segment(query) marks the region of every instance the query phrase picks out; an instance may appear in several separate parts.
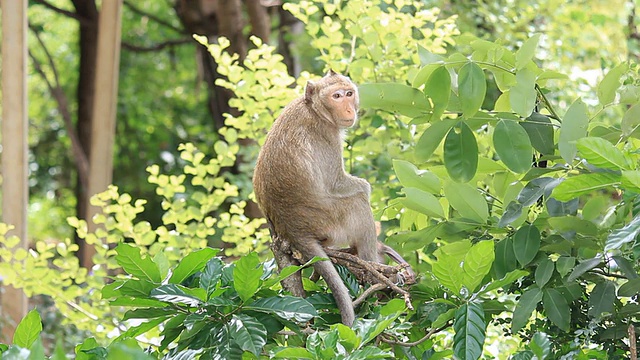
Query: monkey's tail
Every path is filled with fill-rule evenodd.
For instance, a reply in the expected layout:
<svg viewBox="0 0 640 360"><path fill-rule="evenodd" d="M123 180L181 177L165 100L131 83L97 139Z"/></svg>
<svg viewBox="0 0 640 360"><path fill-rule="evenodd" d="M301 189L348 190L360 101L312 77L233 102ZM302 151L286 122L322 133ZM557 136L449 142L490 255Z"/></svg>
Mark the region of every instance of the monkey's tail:
<svg viewBox="0 0 640 360"><path fill-rule="evenodd" d="M323 260L313 264L314 268L323 278L332 292L342 318L342 323L351 327L355 319L355 315L352 301L347 288L343 282L332 262L329 260ZM312 257L316 256L320 257L327 258L328 256L320 244L315 240L308 240L305 245L307 251L302 253L308 254Z"/></svg>

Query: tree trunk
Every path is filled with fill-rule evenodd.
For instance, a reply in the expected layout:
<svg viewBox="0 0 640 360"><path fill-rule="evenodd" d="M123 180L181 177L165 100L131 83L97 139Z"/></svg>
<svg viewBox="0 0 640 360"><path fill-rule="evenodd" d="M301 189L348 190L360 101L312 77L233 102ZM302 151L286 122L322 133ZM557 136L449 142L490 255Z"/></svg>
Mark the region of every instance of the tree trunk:
<svg viewBox="0 0 640 360"><path fill-rule="evenodd" d="M97 55L98 23L98 11L94 0L72 0L78 16L86 21L79 21L80 30L79 47L80 53L79 76L77 87L77 100L78 104L76 130L83 150L88 158L90 158L91 136L91 130L94 96ZM83 186L78 173L76 184L76 213L79 219L91 220L87 218L88 190ZM90 266L87 261L88 251L85 241L76 236L76 241L79 247L78 254L81 266Z"/></svg>

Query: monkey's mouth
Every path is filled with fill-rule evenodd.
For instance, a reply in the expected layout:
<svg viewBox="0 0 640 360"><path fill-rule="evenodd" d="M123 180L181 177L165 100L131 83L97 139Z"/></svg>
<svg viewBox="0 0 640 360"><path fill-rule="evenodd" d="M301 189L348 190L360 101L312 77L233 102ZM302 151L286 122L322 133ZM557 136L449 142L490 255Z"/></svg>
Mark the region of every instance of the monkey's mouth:
<svg viewBox="0 0 640 360"><path fill-rule="evenodd" d="M343 127L351 127L355 124L356 120L356 119L351 118L353 119L343 119L339 121L339 125Z"/></svg>

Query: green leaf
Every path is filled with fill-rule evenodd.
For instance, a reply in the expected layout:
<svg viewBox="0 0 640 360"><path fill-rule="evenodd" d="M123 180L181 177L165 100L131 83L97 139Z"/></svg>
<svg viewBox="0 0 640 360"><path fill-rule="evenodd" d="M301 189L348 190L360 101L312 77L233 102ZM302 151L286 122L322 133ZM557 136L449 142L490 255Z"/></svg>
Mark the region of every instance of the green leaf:
<svg viewBox="0 0 640 360"><path fill-rule="evenodd" d="M515 257L515 253L513 247L513 240L509 237L508 237L501 240L496 244L495 249L495 253L494 270L497 278L501 278L505 276L509 273L513 271L517 268L517 261Z"/></svg>
<svg viewBox="0 0 640 360"><path fill-rule="evenodd" d="M433 275L434 275L441 285L449 289L454 295L459 296L462 285L460 280L464 278L465 274L461 265L464 260L465 256L471 248L471 242L467 240L449 244L442 246L435 251L434 254L437 259L432 266Z"/></svg>
<svg viewBox="0 0 640 360"><path fill-rule="evenodd" d="M400 182L405 188L410 187L416 188L433 194L439 194L441 189L440 179L433 173L427 170L420 170L414 165L407 161L394 159L393 162L393 167L397 177Z"/></svg>
<svg viewBox="0 0 640 360"><path fill-rule="evenodd" d="M500 120L497 124L493 136L493 141L496 153L505 165L511 170L517 173L523 173L531 168L533 152L529 137L524 128L514 121Z"/></svg>
<svg viewBox="0 0 640 360"><path fill-rule="evenodd" d="M263 274L263 269L261 265L257 253L253 252L248 255L240 258L235 264L233 271L234 287L241 299L245 302L255 295L255 294L260 287L260 280Z"/></svg>
<svg viewBox="0 0 640 360"><path fill-rule="evenodd" d="M597 226L593 223L589 221L584 220L576 216L564 216L560 217L548 218L548 224L555 230L560 233L566 233L564 232L574 231L580 234L584 234L586 235L593 236L597 235L598 231Z"/></svg>
<svg viewBox="0 0 640 360"><path fill-rule="evenodd" d="M614 310L614 303L616 299L616 287L614 282L604 280L606 281L598 283L594 288L589 296L588 304L589 308L588 314L593 317L600 317L600 315L604 313L609 314L613 314Z"/></svg>
<svg viewBox="0 0 640 360"><path fill-rule="evenodd" d="M623 74L627 71L629 66L628 63L625 62L618 65L609 71L605 76L598 86L597 91L597 95L601 105L607 105L611 103L615 100L616 91L620 86L620 80Z"/></svg>
<svg viewBox="0 0 640 360"><path fill-rule="evenodd" d="M516 53L515 55L516 61L516 69L519 70L523 68L528 65L533 58L541 34L535 34L528 39L527 39Z"/></svg>
<svg viewBox="0 0 640 360"><path fill-rule="evenodd" d="M45 356L45 350L40 337L38 336L30 347L29 349L30 353L29 354L29 360L41 360L46 359ZM6 358L0 355L4 360Z"/></svg>
<svg viewBox="0 0 640 360"><path fill-rule="evenodd" d="M503 287L511 284L515 281L529 274L529 272L522 270L515 270L506 274L505 276L498 280L493 281L488 284L481 289L477 294L483 294Z"/></svg>
<svg viewBox="0 0 640 360"><path fill-rule="evenodd" d="M554 262L547 258L545 258L539 263L535 271L535 281L538 287L542 288L550 279L553 274L555 267Z"/></svg>
<svg viewBox="0 0 640 360"><path fill-rule="evenodd" d="M142 280L148 280L156 283L160 283L162 279L158 267L149 256L142 258L139 251L141 250L126 243L120 243L115 249L117 254L115 258L118 263L123 269L127 273L137 277Z"/></svg>
<svg viewBox="0 0 640 360"><path fill-rule="evenodd" d="M409 117L416 117L430 115L431 108L427 99L423 92L410 86L398 83L371 83L359 85L359 90L360 106L363 108L370 108L379 109L391 112L396 112Z"/></svg>
<svg viewBox="0 0 640 360"><path fill-rule="evenodd" d="M141 323L135 326L130 327L125 331L120 334L113 342L117 342L127 338L134 338L149 331L150 330L155 328L162 323L168 319L170 315L166 315L158 317L149 321Z"/></svg>
<svg viewBox="0 0 640 360"><path fill-rule="evenodd" d="M547 193L547 194L553 189L560 184L561 180L553 178L547 177L540 177L532 180L528 183L525 186L520 192L517 197L518 202L525 206L530 206L537 202L540 197Z"/></svg>
<svg viewBox="0 0 640 360"><path fill-rule="evenodd" d="M454 181L463 183L471 180L475 175L478 165L478 148L475 136L467 124L461 121L456 127L450 129L445 139L444 148L444 160L445 166L449 175Z"/></svg>
<svg viewBox="0 0 640 360"><path fill-rule="evenodd" d="M67 355L64 348L63 341L59 336L56 340L56 344L52 355L50 359L51 360L68 360Z"/></svg>
<svg viewBox="0 0 640 360"><path fill-rule="evenodd" d="M598 257L588 259L580 263L574 268L572 272L567 279L567 282L572 282L574 281L588 271L596 267L602 263L602 259Z"/></svg>
<svg viewBox="0 0 640 360"><path fill-rule="evenodd" d="M178 310L174 308L168 307L162 308L141 308L130 310L125 313L123 317L123 321L131 319L148 319L162 317L177 314Z"/></svg>
<svg viewBox="0 0 640 360"><path fill-rule="evenodd" d="M301 347L288 347L277 351L273 355L273 359L317 359L314 355L306 349Z"/></svg>
<svg viewBox="0 0 640 360"><path fill-rule="evenodd" d="M451 78L448 70L444 65L439 67L430 75L428 80L425 85L424 92L433 102L433 114L431 119L433 121L440 119L448 105L451 94Z"/></svg>
<svg viewBox="0 0 640 360"><path fill-rule="evenodd" d="M209 248L205 248L203 249L192 252L181 260L174 270L169 282L174 284L178 284L185 280L188 277L203 269L206 265L208 261L216 255L219 251Z"/></svg>
<svg viewBox="0 0 640 360"><path fill-rule="evenodd" d="M99 345L95 339L96 338L87 338L80 344L75 346L75 348L76 360L95 360L95 358L93 358L84 351L89 350L99 347Z"/></svg>
<svg viewBox="0 0 640 360"><path fill-rule="evenodd" d="M564 256L560 256L556 261L556 267L555 265L557 272L561 275L559 276L564 277L572 271L574 267L575 263L575 257Z"/></svg>
<svg viewBox="0 0 640 360"><path fill-rule="evenodd" d="M471 247L469 251L465 256L463 263L463 268L465 275L462 280L463 284L470 292L474 292L482 282L483 278L488 274L493 264L495 257L493 241L488 240L484 241L481 241Z"/></svg>
<svg viewBox="0 0 640 360"><path fill-rule="evenodd" d="M628 170L632 169L632 165L622 152L607 140L597 137L587 137L577 140L577 147L580 153L590 164L600 168L615 170Z"/></svg>
<svg viewBox="0 0 640 360"><path fill-rule="evenodd" d="M505 227L518 219L522 215L523 205L515 201L511 201L507 206L503 214L498 223L497 227Z"/></svg>
<svg viewBox="0 0 640 360"><path fill-rule="evenodd" d="M536 332L533 337L530 343L530 347L538 359L542 360L547 358L551 351L551 342L548 337L546 333Z"/></svg>
<svg viewBox="0 0 640 360"><path fill-rule="evenodd" d="M258 357L267 341L267 332L263 324L259 322L254 318L243 314L233 315L233 316L229 324L231 337L236 344L244 351L249 351Z"/></svg>
<svg viewBox="0 0 640 360"><path fill-rule="evenodd" d="M621 121L621 128L624 136L627 137L631 136L633 134L640 124L640 103L637 103L629 108L625 113Z"/></svg>
<svg viewBox="0 0 640 360"><path fill-rule="evenodd" d="M417 143L415 149L415 154L417 161L424 162L428 161L433 153L442 141L445 136L458 121L457 119L444 119L444 120L432 122L429 128L424 131Z"/></svg>
<svg viewBox="0 0 640 360"><path fill-rule="evenodd" d="M621 256L612 256L613 259L618 267L625 276L629 279L634 279L640 277L634 268L634 267L630 261L625 258Z"/></svg>
<svg viewBox="0 0 640 360"><path fill-rule="evenodd" d="M535 257L540 247L540 233L536 226L532 225L524 225L513 235L513 245L516 258L522 267L523 267L530 263Z"/></svg>
<svg viewBox="0 0 640 360"><path fill-rule="evenodd" d="M622 171L621 184L622 188L626 190L632 191L640 194L640 170L631 170L629 171Z"/></svg>
<svg viewBox="0 0 640 360"><path fill-rule="evenodd" d="M470 302L463 305L456 311L453 327L455 332L453 341L454 355L459 359L468 359L466 360L478 359L482 354L483 346L485 339L485 332L486 324L484 318L484 312L482 304Z"/></svg>
<svg viewBox="0 0 640 360"><path fill-rule="evenodd" d="M40 335L43 328L41 318L36 309L32 309L20 322L16 328L13 337L13 344L26 349L29 349Z"/></svg>
<svg viewBox="0 0 640 360"><path fill-rule="evenodd" d="M206 290L208 299L215 290L222 275L224 264L221 259L213 257L209 260L206 265L201 275L200 280L200 287Z"/></svg>
<svg viewBox="0 0 640 360"><path fill-rule="evenodd" d="M473 186L466 184L461 184L453 182L449 182L444 185L444 193L451 206L459 212L462 217L470 219L480 223L485 223L489 215L487 202L482 194Z"/></svg>
<svg viewBox="0 0 640 360"><path fill-rule="evenodd" d="M566 332L570 329L571 310L564 296L556 289L548 289L544 291L543 300L543 306L548 317L552 322L562 330Z"/></svg>
<svg viewBox="0 0 640 360"><path fill-rule="evenodd" d="M151 291L150 296L155 299L165 302L176 304L185 304L191 306L200 306L203 301L196 297L185 292L184 287L174 284L168 284L166 285L162 285Z"/></svg>
<svg viewBox="0 0 640 360"><path fill-rule="evenodd" d="M474 116L480 108L484 100L486 93L486 81L485 76L481 68L476 63L470 62L461 67L458 74L458 93L462 109L463 116L466 118L470 118Z"/></svg>
<svg viewBox="0 0 640 360"><path fill-rule="evenodd" d="M629 280L621 286L618 290L618 296L627 297L632 297L639 293L640 293L640 278L636 278Z"/></svg>
<svg viewBox="0 0 640 360"><path fill-rule="evenodd" d="M444 59L441 55L435 54L431 52L422 46L418 44L418 54L420 59L421 65L426 65L441 62L445 61L444 60Z"/></svg>
<svg viewBox="0 0 640 360"><path fill-rule="evenodd" d="M6 360L25 360L29 359L30 354L30 350L22 348L16 345L12 345L5 351L1 353L1 359Z"/></svg>
<svg viewBox="0 0 640 360"><path fill-rule="evenodd" d="M561 125L560 133L558 143L558 147L561 157L570 165L573 161L577 152L576 141L586 136L589 119L587 107L585 103L581 99L577 99L568 109Z"/></svg>
<svg viewBox="0 0 640 360"><path fill-rule="evenodd" d="M532 145L539 153L547 155L553 155L555 146L554 137L554 130L550 119L546 116L536 113L532 113L531 116L527 117L524 122L519 123L527 133L530 139Z"/></svg>
<svg viewBox="0 0 640 360"><path fill-rule="evenodd" d="M528 322L531 315L536 308L538 303L542 300L543 295L541 289L536 287L532 287L525 291L522 295L517 303L513 314L512 325L512 332L516 333L525 326Z"/></svg>
<svg viewBox="0 0 640 360"><path fill-rule="evenodd" d="M509 90L509 99L511 107L516 113L522 117L529 117L532 113L536 104L537 94L535 88L536 74L527 69L521 69L516 74L516 84Z"/></svg>
<svg viewBox="0 0 640 360"><path fill-rule="evenodd" d="M636 215L629 223L622 228L614 231L610 233L606 241L604 250L607 251L613 250L621 248L625 244L634 241L640 231L640 215Z"/></svg>
<svg viewBox="0 0 640 360"><path fill-rule="evenodd" d="M412 188L404 188L403 191L406 195L406 197L400 199L402 203L405 207L415 211L417 211L431 217L440 218L445 218L445 215L441 205L437 198L433 195L420 189Z"/></svg>
<svg viewBox="0 0 640 360"><path fill-rule="evenodd" d="M244 307L246 309L275 315L287 321L294 321L302 323L309 321L317 315L316 309L307 300L300 298L289 296L277 296L275 297L261 298Z"/></svg>
<svg viewBox="0 0 640 360"><path fill-rule="evenodd" d="M592 193L601 189L611 188L621 184L621 176L613 173L588 173L567 178L554 189L551 196L560 201L568 201L584 194Z"/></svg>

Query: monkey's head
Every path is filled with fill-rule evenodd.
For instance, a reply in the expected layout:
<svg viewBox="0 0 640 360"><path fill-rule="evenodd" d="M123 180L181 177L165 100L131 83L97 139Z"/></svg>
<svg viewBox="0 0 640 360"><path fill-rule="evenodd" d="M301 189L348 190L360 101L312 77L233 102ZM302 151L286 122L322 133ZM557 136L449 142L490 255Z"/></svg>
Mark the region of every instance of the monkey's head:
<svg viewBox="0 0 640 360"><path fill-rule="evenodd" d="M339 128L348 128L353 126L357 120L357 113L359 105L359 99L356 85L347 77L330 71L326 76L319 80L314 82L310 81L306 85L304 98L307 105L323 120L325 120Z"/></svg>

